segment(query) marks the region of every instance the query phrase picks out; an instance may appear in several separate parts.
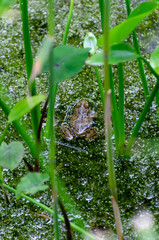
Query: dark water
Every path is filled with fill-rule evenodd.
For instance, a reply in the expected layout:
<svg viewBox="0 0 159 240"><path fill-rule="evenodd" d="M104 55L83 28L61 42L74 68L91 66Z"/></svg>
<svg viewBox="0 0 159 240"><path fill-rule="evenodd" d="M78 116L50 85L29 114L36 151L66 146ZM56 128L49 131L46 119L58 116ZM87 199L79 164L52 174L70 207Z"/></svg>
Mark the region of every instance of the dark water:
<svg viewBox="0 0 159 240"><path fill-rule="evenodd" d="M69 148L65 146L57 144L57 170L65 184L72 199L75 203L78 210L76 214L72 209L67 211L71 220L76 218L78 219L82 218L85 226L92 231L97 228L102 231L109 230L114 231L115 229L113 213L110 200L110 196L108 184L108 175L106 161L105 139L103 134L94 141L87 142L83 139L75 139L71 144L79 150ZM115 165L120 207L125 239L136 239L135 233L133 233L131 221L132 217L139 211L148 210L153 214L156 224L159 219L158 210L158 192L159 142L158 138L159 134L156 116L156 106L154 102L140 131L139 136L134 145L132 157L128 160L114 156ZM27 85L22 37L22 26L19 12L17 12L17 16L15 20L10 23L5 20L0 20L1 28L0 32L1 36L0 47L1 51L0 72L1 90L3 97L11 107L18 101L24 98L27 93ZM52 239L54 231L52 217L51 215L25 200L21 199L17 201L12 193L8 193L10 201L9 207L5 202L2 192L0 192L1 197L0 206L0 239ZM102 105L100 99L99 90L94 71L91 67L85 66L82 71L75 77L59 84L56 102L56 134L57 140L66 143L61 137L60 126L66 115L72 114L76 103L82 99L87 99L92 110L93 108L98 116L93 124L100 130L104 127ZM73 18L68 38L68 44L78 47L82 47L85 34L91 30L98 38L101 34L100 17L97 0L87 1L75 1ZM124 64L125 88L125 129L126 139L128 139L135 123L145 103L136 61ZM29 1L29 10L32 50L35 57L42 40L46 34L47 23L47 10L45 1ZM157 39L158 34L157 15L157 11L147 18L137 29L142 53L149 59L150 54L158 44ZM69 1L57 1L55 9L56 29L56 45L61 44L63 34L69 10ZM20 179L28 171L23 161L18 168L11 172L5 168L3 172L4 182L15 188ZM126 17L126 10L124 1L116 1L112 3L111 25L114 26L123 21ZM37 91L41 93L47 93L47 74L44 74L37 78ZM32 197L50 207L52 206L50 190ZM15 130L10 128L5 142L10 142L20 138ZM117 66L113 66L114 82L116 90L116 95L118 99L118 85ZM0 133L6 125L6 118L0 109ZM154 85L156 80L150 75L146 68L146 73L150 90ZM30 132L30 116L26 115L24 118ZM64 224L60 223L62 231L61 239L65 239L64 232ZM26 148L26 156L31 162L33 160ZM74 239L82 239L74 230ZM133 8L140 1L133 1L132 6ZM15 5L14 9L19 10L19 5ZM100 71L102 78L103 76L102 67ZM43 217L41 214L48 215ZM80 151L81 148L84 152Z"/></svg>

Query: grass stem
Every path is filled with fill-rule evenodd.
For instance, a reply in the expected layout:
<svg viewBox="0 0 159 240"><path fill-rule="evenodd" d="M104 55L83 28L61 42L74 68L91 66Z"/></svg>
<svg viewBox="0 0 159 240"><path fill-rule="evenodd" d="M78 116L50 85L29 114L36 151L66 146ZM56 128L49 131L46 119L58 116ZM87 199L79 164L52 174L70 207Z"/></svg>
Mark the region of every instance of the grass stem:
<svg viewBox="0 0 159 240"><path fill-rule="evenodd" d="M104 93L102 84L99 73L98 67L94 66L96 67L94 67L96 75L99 88L101 99L103 107L104 109Z"/></svg>
<svg viewBox="0 0 159 240"><path fill-rule="evenodd" d="M158 91L159 87L159 75L158 78L157 82L150 95L147 101L145 106L142 111L142 113L141 113L139 118L134 128L130 138L128 142L126 151L126 155L130 156L131 149L136 137L137 137L139 130L144 120L146 115L150 108L152 104L152 102Z"/></svg>
<svg viewBox="0 0 159 240"><path fill-rule="evenodd" d="M28 11L28 7L27 0L20 0L21 14L22 17L23 31L24 44L25 52L26 67L27 73L27 78L28 82L31 74L33 64L33 60L31 46L30 35L29 28ZM38 105L32 110L31 111L31 116L32 124L34 139L36 139L38 128L39 123L40 119L40 105ZM32 97L33 96L36 95L36 82L34 81L32 85L32 88L30 93Z"/></svg>
<svg viewBox="0 0 159 240"><path fill-rule="evenodd" d="M146 76L145 76L143 63L141 59L142 58L139 58L137 59L140 73L142 83L145 97L146 101L147 101L149 94L149 92L147 84ZM137 38L136 32L134 29L133 34L133 40L134 46L136 50L136 52L140 55L141 55L140 53L140 49L139 44ZM130 1L128 0L126 0L127 15L129 16L131 12Z"/></svg>
<svg viewBox="0 0 159 240"><path fill-rule="evenodd" d="M0 146L4 140L5 137L9 126L11 124L7 122L6 126L1 136L0 141Z"/></svg>
<svg viewBox="0 0 159 240"><path fill-rule="evenodd" d="M115 94L114 86L113 77L112 68L111 66L109 67L110 71L110 80L111 96L111 110L112 116L113 126L115 137L115 141L116 153L118 156L119 150L119 118L118 114L117 105Z"/></svg>
<svg viewBox="0 0 159 240"><path fill-rule="evenodd" d="M122 154L124 150L125 137L124 124L124 79L123 68L123 64L121 63L120 62L118 66L119 80L119 145L120 153Z"/></svg>
<svg viewBox="0 0 159 240"><path fill-rule="evenodd" d="M109 0L105 0L104 3L104 54L104 86L105 96L104 113L105 127L105 131L107 146L107 162L109 177L109 184L112 197L115 201L116 204L113 204L114 215L116 224L117 233L118 239L122 240L123 238L121 221L120 216L121 215L116 213L119 213L118 201L117 196L117 191L115 175L114 163L113 158L112 137L112 133L111 112L111 88L110 90L111 85L110 81L109 54L110 49L109 36L109 28L110 8L110 2ZM118 219L119 221L116 220Z"/></svg>
<svg viewBox="0 0 159 240"><path fill-rule="evenodd" d="M56 97L54 90L54 85L55 87L54 80L54 71L52 66L54 65L54 61L53 48L50 52L49 65L49 74L50 72L49 79L49 110L48 108L49 114L49 141L50 139L49 146L49 170L51 182L52 190L53 203L54 213L54 219L55 235L55 239L58 240L60 239L59 232L58 213L57 193L57 188L55 178L56 165L55 150L55 139L54 120L54 104ZM48 33L50 37L54 37L54 0L49 0L48 9Z"/></svg>
<svg viewBox="0 0 159 240"><path fill-rule="evenodd" d="M110 89L110 82L109 65L109 54L110 48L109 31L109 25L110 9L110 2L109 0L105 0L104 3L104 29L103 27L104 31L104 84L105 100L106 100L107 91Z"/></svg>
<svg viewBox="0 0 159 240"><path fill-rule="evenodd" d="M104 0L99 0L99 5L101 16L101 25L103 31L104 28Z"/></svg>
<svg viewBox="0 0 159 240"><path fill-rule="evenodd" d="M65 45L66 45L68 35L71 21L73 12L74 0L70 0L70 8L68 18L66 25L65 30L63 37L62 44Z"/></svg>

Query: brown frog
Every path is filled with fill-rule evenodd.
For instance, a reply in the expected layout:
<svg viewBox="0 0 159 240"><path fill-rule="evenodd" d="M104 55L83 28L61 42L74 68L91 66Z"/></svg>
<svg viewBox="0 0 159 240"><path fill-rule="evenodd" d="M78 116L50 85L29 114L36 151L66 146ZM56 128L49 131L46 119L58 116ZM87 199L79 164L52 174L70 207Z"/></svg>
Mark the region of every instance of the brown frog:
<svg viewBox="0 0 159 240"><path fill-rule="evenodd" d="M62 125L61 128L63 135L63 136L66 140L70 141L75 137L77 137L82 138L80 137L85 137L85 140L89 140L94 139L102 133L97 133L97 129L94 127L92 127L93 118L97 118L97 114L92 112L89 107L89 105L87 101L85 100L83 100L78 103L77 104L74 113L70 118L70 126L66 124Z"/></svg>

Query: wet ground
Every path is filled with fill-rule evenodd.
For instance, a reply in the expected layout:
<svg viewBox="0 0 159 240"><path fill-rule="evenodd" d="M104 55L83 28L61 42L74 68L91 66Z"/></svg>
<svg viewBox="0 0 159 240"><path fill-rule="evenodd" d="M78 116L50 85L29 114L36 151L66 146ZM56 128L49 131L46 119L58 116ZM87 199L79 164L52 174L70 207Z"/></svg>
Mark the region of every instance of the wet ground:
<svg viewBox="0 0 159 240"><path fill-rule="evenodd" d="M72 209L68 211L70 219L79 218L83 219L85 226L92 230L99 228L102 231L115 229L113 213L110 200L110 196L108 184L108 175L106 163L105 136L102 135L94 141L87 142L83 139L74 139L71 144L75 149L58 144L56 148L57 156L57 169L79 211L77 216ZM158 194L159 190L158 183L159 151L159 131L157 126L156 111L156 106L154 102L140 131L139 136L134 145L132 157L128 160L114 156L115 165L120 207L125 239L136 239L135 233L132 232L131 220L135 213L142 210L147 210L153 213L156 223L159 219L158 208ZM16 19L9 22L5 20L1 20L1 38L0 45L1 51L0 70L1 92L5 100L11 107L18 101L24 98L27 93L27 84L25 68L24 52L22 38L22 26L19 13L18 11ZM0 192L1 197L0 206L0 239L52 239L53 231L52 216L30 203L22 199L17 201L12 193L8 193L10 201L9 207L5 202L2 192ZM97 114L97 118L93 124L100 130L104 127L103 116L103 111L98 86L93 68L84 65L83 70L75 77L59 84L58 89L56 103L56 139L64 144L68 144L61 136L60 126L64 120L70 123L65 116L72 114L76 103L82 99L88 100L90 106ZM68 38L68 44L78 47L82 47L85 34L91 30L98 38L101 34L98 0L86 1L75 1L73 19ZM136 61L124 64L125 88L125 129L126 139L129 139L130 134L135 123L145 103ZM39 1L29 1L29 10L32 50L35 58L38 49L47 31L47 26L46 3ZM138 32L142 51L148 59L149 55L157 44L156 37L158 33L157 20L157 12L152 15L138 28ZM68 14L69 6L69 1L57 1L56 6L56 45L61 44L64 29ZM18 168L11 172L11 171L4 169L4 182L15 188L20 178L28 171L23 161ZM112 27L124 20L126 16L125 4L122 0L111 4L114 10L111 19ZM42 74L37 80L37 91L41 93L47 93L47 74ZM34 198L51 207L51 195L49 190L43 193L39 193ZM20 138L14 129L10 128L7 137L4 141L9 142ZM114 80L117 99L118 93L117 66L113 66ZM0 134L4 128L6 123L6 118L0 109ZM146 68L146 73L150 90L152 89L156 80L150 75ZM30 118L27 114L23 119L28 127L28 131L30 131ZM26 157L32 162L32 158L26 149ZM73 239L82 239L75 231ZM62 230L64 230L64 224L60 223ZM149 36L150 41L146 40L145 36ZM63 232L60 239L65 239ZM14 8L20 10L17 4ZM101 67L100 72L103 78L102 68ZM134 0L132 6L135 6L136 2Z"/></svg>

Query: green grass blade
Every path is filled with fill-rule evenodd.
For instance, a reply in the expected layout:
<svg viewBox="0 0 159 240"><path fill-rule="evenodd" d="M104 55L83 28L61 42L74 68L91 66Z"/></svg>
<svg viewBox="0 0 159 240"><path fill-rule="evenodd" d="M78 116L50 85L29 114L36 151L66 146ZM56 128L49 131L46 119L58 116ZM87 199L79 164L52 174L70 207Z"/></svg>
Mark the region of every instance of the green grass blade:
<svg viewBox="0 0 159 240"><path fill-rule="evenodd" d="M118 114L117 103L115 95L114 85L113 78L112 68L110 64L109 70L110 68L110 86L111 90L112 106L112 110L111 108L112 113L113 129L114 127L115 141L116 152L118 155L119 151L119 118Z"/></svg>
<svg viewBox="0 0 159 240"><path fill-rule="evenodd" d="M110 44L112 45L121 43L125 40L127 39L127 38L138 25L142 20L155 10L158 5L156 2L146 2L143 7L143 3L142 2L140 7L140 4L134 11L134 15L133 12L131 17L130 17L120 24L116 26L110 30ZM98 46L102 46L104 42L104 38L102 35L98 40Z"/></svg>
<svg viewBox="0 0 159 240"><path fill-rule="evenodd" d="M66 44L69 31L71 21L72 17L74 2L74 0L70 0L70 7L68 19L66 25L64 34L62 42L63 46L64 45Z"/></svg>
<svg viewBox="0 0 159 240"><path fill-rule="evenodd" d="M25 56L26 64L27 76L28 82L30 77L31 73L33 64L33 59L32 54L30 37L29 28L28 11L28 7L27 0L20 0L21 13L23 26L23 36L24 40ZM39 105L35 107L31 112L32 125L34 138L36 139L38 128L40 120L40 107ZM35 80L32 86L31 94L32 96L36 95L36 85Z"/></svg>
<svg viewBox="0 0 159 240"><path fill-rule="evenodd" d="M25 98L18 102L16 104L11 110L8 116L8 120L10 124L12 122L16 120L17 120L24 115L29 112L38 104L46 98L46 96L44 95L38 95L34 96Z"/></svg>
<svg viewBox="0 0 159 240"><path fill-rule="evenodd" d="M118 66L119 80L119 148L121 153L122 153L124 149L123 150L124 146L125 140L124 121L124 82L123 69L123 65L121 62Z"/></svg>
<svg viewBox="0 0 159 240"><path fill-rule="evenodd" d="M159 77L158 75L158 79L156 84L151 93L141 114L134 128L130 138L127 145L126 151L126 155L130 156L131 148L134 142L136 137L137 137L139 130L144 120L146 115L150 108L152 104L152 102L158 91L159 87Z"/></svg>
<svg viewBox="0 0 159 240"><path fill-rule="evenodd" d="M128 0L126 0L126 5L128 18L129 16L130 18L139 14L145 11L150 12L148 11L152 10L158 6L156 5L153 6L154 2L151 2L143 3L137 7L131 14L130 1ZM146 76L144 72L144 68L142 60L139 58L137 59L138 63L139 71L140 71L140 75L143 87L145 97L146 101L149 95L149 92L147 83ZM133 34L133 40L134 46L136 50L136 51L140 56L140 49L136 34L136 32L134 29ZM142 8L143 6L143 10Z"/></svg>

